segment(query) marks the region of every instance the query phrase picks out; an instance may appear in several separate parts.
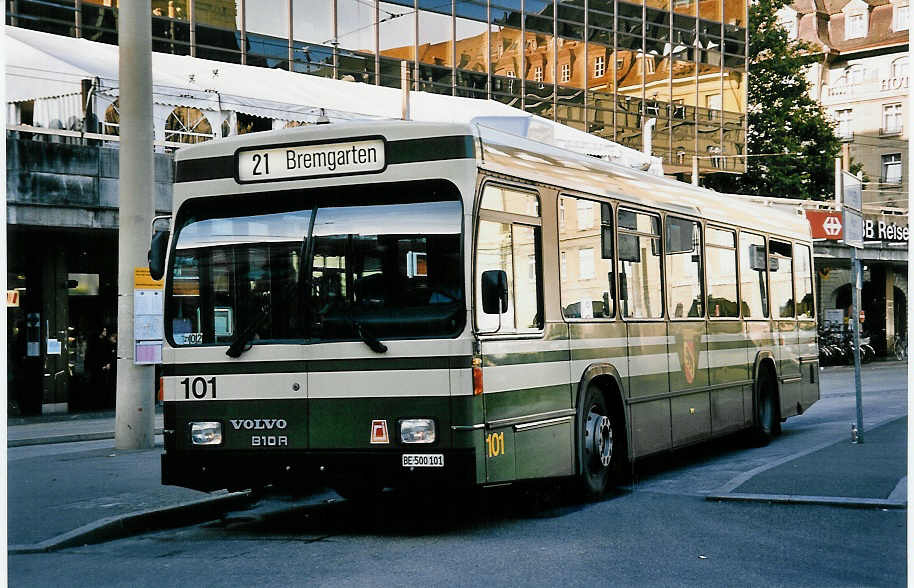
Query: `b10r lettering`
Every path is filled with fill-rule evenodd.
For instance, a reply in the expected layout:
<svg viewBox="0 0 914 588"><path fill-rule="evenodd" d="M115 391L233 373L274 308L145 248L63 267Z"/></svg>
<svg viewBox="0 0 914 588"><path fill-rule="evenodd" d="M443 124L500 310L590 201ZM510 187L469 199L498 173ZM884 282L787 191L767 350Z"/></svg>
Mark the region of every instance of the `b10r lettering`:
<svg viewBox="0 0 914 588"><path fill-rule="evenodd" d="M190 378L185 378L179 382L184 386L185 399L190 399L192 394L195 399L204 399L211 395L212 400L216 398L216 379L214 376L207 380L202 377L196 377L191 380Z"/></svg>
<svg viewBox="0 0 914 588"><path fill-rule="evenodd" d="M287 436L253 436L251 439L251 447L273 447L288 446L288 441Z"/></svg>

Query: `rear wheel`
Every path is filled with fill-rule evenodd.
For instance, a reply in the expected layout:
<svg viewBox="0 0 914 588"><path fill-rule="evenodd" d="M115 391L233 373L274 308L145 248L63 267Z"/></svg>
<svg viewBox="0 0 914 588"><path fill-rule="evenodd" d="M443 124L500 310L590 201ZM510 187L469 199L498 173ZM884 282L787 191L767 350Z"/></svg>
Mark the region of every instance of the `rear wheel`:
<svg viewBox="0 0 914 588"><path fill-rule="evenodd" d="M615 481L625 452L624 445L624 430L619 418L609 410L602 390L595 386L589 386L584 396L579 413L578 440L582 462L579 481L581 490L586 498L595 499L602 496L611 483Z"/></svg>
<svg viewBox="0 0 914 588"><path fill-rule="evenodd" d="M770 369L762 369L759 375L757 386L758 387L756 407L756 414L754 434L755 441L759 445L767 445L780 431L779 414L776 387L774 377Z"/></svg>

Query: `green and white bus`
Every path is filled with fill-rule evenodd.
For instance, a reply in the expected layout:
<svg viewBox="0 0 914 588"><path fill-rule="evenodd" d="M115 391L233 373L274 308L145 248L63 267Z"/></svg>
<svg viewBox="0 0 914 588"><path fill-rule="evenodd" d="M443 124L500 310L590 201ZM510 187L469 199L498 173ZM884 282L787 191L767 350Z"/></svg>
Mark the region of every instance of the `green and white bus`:
<svg viewBox="0 0 914 588"><path fill-rule="evenodd" d="M171 232L156 234L150 254L152 274L165 275L164 414L163 483L205 490L322 483L350 496L386 487L501 484L530 479L576 477L586 494L599 496L630 461L748 428L763 442L778 434L781 421L808 409L819 397L811 237L805 218L474 124L436 124L396 121L318 125L209 142L177 151Z"/></svg>

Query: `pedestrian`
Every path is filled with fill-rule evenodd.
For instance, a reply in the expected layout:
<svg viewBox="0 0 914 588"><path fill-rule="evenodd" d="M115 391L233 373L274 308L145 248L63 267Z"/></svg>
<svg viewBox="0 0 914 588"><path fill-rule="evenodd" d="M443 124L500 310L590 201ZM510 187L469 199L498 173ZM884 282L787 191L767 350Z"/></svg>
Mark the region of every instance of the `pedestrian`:
<svg viewBox="0 0 914 588"><path fill-rule="evenodd" d="M93 408L102 408L108 397L107 388L114 365L112 358L113 351L107 326L103 326L96 336L91 337L87 343L85 356L84 369L89 378L89 389L87 403Z"/></svg>

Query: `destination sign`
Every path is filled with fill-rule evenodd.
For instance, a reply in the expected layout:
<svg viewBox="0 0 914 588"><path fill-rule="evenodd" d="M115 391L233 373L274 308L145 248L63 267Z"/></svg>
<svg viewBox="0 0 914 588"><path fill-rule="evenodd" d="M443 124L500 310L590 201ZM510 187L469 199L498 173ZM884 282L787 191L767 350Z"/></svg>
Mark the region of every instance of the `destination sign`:
<svg viewBox="0 0 914 588"><path fill-rule="evenodd" d="M304 145L242 150L237 153L237 178L239 182L254 182L284 180L324 176L378 172L385 168L385 154L384 141L380 139L360 140L362 141Z"/></svg>

